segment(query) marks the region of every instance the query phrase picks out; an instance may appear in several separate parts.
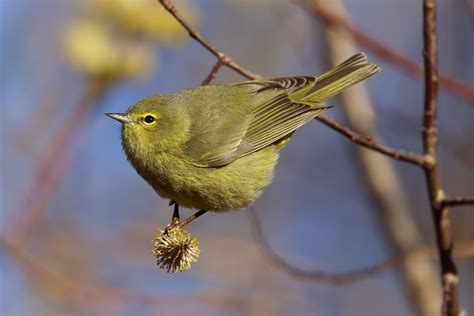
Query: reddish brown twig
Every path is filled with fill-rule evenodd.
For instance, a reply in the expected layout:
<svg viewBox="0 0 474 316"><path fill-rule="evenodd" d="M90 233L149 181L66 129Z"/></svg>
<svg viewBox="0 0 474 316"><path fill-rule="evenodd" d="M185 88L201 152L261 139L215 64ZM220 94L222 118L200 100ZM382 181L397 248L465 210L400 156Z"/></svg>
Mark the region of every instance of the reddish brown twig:
<svg viewBox="0 0 474 316"><path fill-rule="evenodd" d="M453 241L450 226L450 221L447 207L442 203L445 197L441 184L438 156L438 137L437 116L438 86L437 41L436 18L437 10L436 0L424 0L423 5L423 26L425 75L425 97L422 138L423 138L424 155L431 163L424 165L425 176L434 223L440 260L443 286L443 302L442 315L451 316L460 315L462 312L459 304L458 289L458 283L459 279L456 266L452 256L453 248Z"/></svg>
<svg viewBox="0 0 474 316"><path fill-rule="evenodd" d="M329 26L343 30L362 46L368 49L375 55L410 75L419 79L423 78L423 65L419 64L397 52L392 48L385 45L359 30L353 25L344 19L328 12L321 7L317 1L297 0L302 6L316 17ZM471 104L474 104L474 87L460 80L441 73L439 76L439 82L441 86L450 92L461 97Z"/></svg>
<svg viewBox="0 0 474 316"><path fill-rule="evenodd" d="M222 61L219 59L218 59L208 75L207 76L203 81L201 85L203 86L208 85L214 80L222 65Z"/></svg>
<svg viewBox="0 0 474 316"><path fill-rule="evenodd" d="M188 31L189 35L197 41L211 53L220 60L222 64L234 70L238 73L250 79L259 77L260 76L244 68L239 65L231 58L218 50L209 42L187 22L183 19L172 2L168 0L159 0L159 1L167 11L171 13L182 26Z"/></svg>
<svg viewBox="0 0 474 316"><path fill-rule="evenodd" d="M474 197L457 197L455 198L446 198L441 202L442 206L465 206L474 205Z"/></svg>
<svg viewBox="0 0 474 316"><path fill-rule="evenodd" d="M345 272L330 272L322 270L304 270L289 263L275 252L270 246L265 238L259 221L253 209L247 209L248 215L254 237L258 245L264 254L275 267L284 271L290 275L303 280L325 283L338 286L362 281L368 278L373 277L401 266L406 260L418 257L422 257L428 254L432 255L436 255L436 247L427 247L409 252L409 253L399 255L368 267L353 270ZM474 256L474 243L468 242L463 244L458 244L456 248L456 256L461 258Z"/></svg>
<svg viewBox="0 0 474 316"><path fill-rule="evenodd" d="M36 224L39 220L52 195L56 190L61 180L64 176L72 162L78 143L78 139L89 115L97 101L105 91L107 84L102 82L95 81L89 83L81 100L62 124L58 132L45 152L44 156L40 160L36 173L31 180L27 189L17 207L11 214L18 217L12 239L19 244L23 244L28 238Z"/></svg>
<svg viewBox="0 0 474 316"><path fill-rule="evenodd" d="M374 141L372 137L368 136L362 136L332 119L325 116L319 116L315 118L327 126L337 131L344 136L353 142L365 147L383 154L388 156L394 159L406 162L420 166L423 166L426 162L424 157L415 153L401 150L397 150L384 145L378 144Z"/></svg>

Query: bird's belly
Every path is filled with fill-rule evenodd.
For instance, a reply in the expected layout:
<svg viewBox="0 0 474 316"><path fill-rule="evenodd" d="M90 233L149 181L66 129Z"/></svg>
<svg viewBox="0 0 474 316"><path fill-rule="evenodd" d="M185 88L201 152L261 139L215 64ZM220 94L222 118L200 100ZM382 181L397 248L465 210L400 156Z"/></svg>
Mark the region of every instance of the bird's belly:
<svg viewBox="0 0 474 316"><path fill-rule="evenodd" d="M160 196L175 201L183 207L216 211L225 211L245 208L257 199L265 187L271 183L273 175L273 170L278 158L278 151L273 145L255 153L238 159L228 165L217 168L202 168L194 166L176 157L160 157L155 165L155 170L146 173L145 178Z"/></svg>

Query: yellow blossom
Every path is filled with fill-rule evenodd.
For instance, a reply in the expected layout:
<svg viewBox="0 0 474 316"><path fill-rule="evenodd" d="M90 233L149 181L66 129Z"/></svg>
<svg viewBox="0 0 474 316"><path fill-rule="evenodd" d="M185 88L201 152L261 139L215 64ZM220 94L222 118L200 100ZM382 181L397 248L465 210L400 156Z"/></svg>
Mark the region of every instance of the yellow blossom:
<svg viewBox="0 0 474 316"><path fill-rule="evenodd" d="M65 42L65 48L66 56L75 68L85 73L90 76L111 78L128 77L137 77L146 75L153 66L154 59L152 53L144 48L129 41L123 39L119 40L108 28L108 27L99 21L91 20L82 20L71 25L66 35Z"/></svg>
<svg viewBox="0 0 474 316"><path fill-rule="evenodd" d="M160 41L165 44L170 45L174 44L178 41L188 38L186 33L176 20L155 0L96 0L96 11L105 18L110 20L115 24L117 28L129 33L146 36ZM187 20L194 24L196 20L196 15L194 7L187 1L176 1L176 4L180 11Z"/></svg>

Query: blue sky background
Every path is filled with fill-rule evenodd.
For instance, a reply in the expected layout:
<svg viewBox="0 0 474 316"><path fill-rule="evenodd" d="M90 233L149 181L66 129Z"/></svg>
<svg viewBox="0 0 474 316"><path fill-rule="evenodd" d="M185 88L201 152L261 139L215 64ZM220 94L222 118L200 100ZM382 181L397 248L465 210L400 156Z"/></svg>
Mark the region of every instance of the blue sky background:
<svg viewBox="0 0 474 316"><path fill-rule="evenodd" d="M82 282L119 288L154 295L164 301L156 304L139 304L130 300L116 314L84 306L78 308L63 304L36 286L24 269L2 250L0 254L1 314L6 316L35 315L180 315L184 314L229 315L404 315L411 313L396 271L350 285L339 287L294 279L272 266L263 256L253 240L245 211L207 215L190 226L190 231L201 240L201 258L188 273L168 274L157 268L149 248L157 227L165 227L172 211L133 170L122 153L119 124L104 116L103 112L121 112L143 97L199 85L216 60L194 41L189 40L177 47L169 48L156 44L157 69L150 79L123 82L114 86L99 103L81 135L81 143L73 164L48 206L45 214L28 245L28 251L55 272ZM298 131L281 155L274 182L254 205L266 236L275 251L292 263L303 268L319 267L332 271L342 271L370 265L392 255L385 242L385 233L375 215L378 207L366 187L354 144L317 122L312 122ZM0 21L1 191L0 226L3 233L11 229L11 212L21 199L43 152L61 123L78 101L83 90L81 76L72 69L62 55L60 40L65 25L78 14L79 1L39 0L0 0ZM283 1L266 2L201 0L192 2L199 15L199 29L219 48L250 69L265 76L316 75L328 69L329 54L322 24L316 22L299 7ZM421 148L420 127L423 99L423 84L367 52L370 60L380 65L384 71L366 82L376 108L378 128L386 144L418 152ZM443 181L448 195L471 195L474 187L474 107L462 99L442 91L440 95L440 146ZM422 63L421 1L389 0L351 0L346 3L354 22L360 29L416 61ZM474 13L463 0L439 2L439 70L474 85ZM396 163L425 244L433 244L433 230L422 171L410 165ZM453 209L452 216L455 238L459 241L473 241L473 207ZM462 301L468 315L473 314L473 259L463 259L459 264L462 280ZM196 292L228 298L231 303L194 302L191 298ZM228 69L222 69L214 83L229 83L243 79ZM328 114L342 123L346 121L337 98L329 102L337 107Z"/></svg>

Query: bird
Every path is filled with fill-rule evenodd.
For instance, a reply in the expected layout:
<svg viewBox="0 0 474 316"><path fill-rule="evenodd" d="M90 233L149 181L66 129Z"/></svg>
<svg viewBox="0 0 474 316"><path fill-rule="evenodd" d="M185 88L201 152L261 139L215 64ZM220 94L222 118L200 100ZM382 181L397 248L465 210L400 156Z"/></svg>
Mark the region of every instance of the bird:
<svg viewBox="0 0 474 316"><path fill-rule="evenodd" d="M128 160L142 178L163 198L168 199L178 206L206 211L221 212L243 209L254 203L266 187L271 183L280 152L286 145L297 129L331 108L324 101L380 71L377 65L369 63L364 53L358 53L320 76L299 76L258 79L223 85L207 85L183 90L175 93L150 96L129 107L125 113L105 113L122 124L121 142Z"/></svg>

